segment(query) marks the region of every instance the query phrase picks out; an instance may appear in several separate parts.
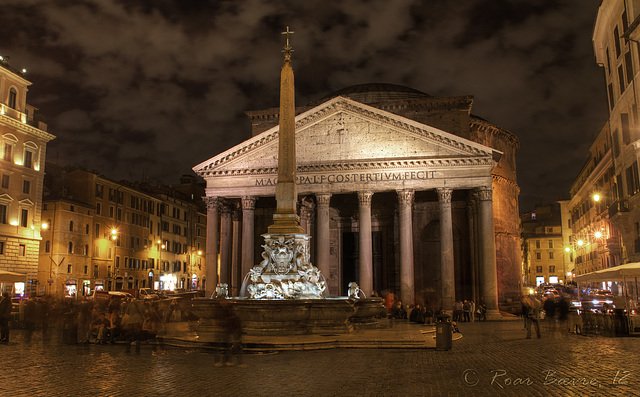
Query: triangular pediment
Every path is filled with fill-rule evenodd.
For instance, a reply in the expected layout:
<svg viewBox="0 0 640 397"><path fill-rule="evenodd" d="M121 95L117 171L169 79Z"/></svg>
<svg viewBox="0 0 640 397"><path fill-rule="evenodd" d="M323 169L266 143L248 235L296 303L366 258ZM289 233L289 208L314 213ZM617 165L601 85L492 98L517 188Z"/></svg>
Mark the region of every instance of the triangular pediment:
<svg viewBox="0 0 640 397"><path fill-rule="evenodd" d="M336 97L301 114L296 117L296 158L299 170L328 167L345 164L392 162L419 162L427 164L487 164L500 157L501 153L491 148L401 116L342 97ZM202 176L269 172L277 168L279 126L276 126L194 167L194 171Z"/></svg>

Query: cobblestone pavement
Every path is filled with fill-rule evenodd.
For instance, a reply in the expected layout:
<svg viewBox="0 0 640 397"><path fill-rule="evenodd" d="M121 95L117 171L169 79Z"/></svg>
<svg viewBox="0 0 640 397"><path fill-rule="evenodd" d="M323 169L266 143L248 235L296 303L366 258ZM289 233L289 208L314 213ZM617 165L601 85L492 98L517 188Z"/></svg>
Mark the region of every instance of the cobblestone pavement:
<svg viewBox="0 0 640 397"><path fill-rule="evenodd" d="M450 396L578 396L640 396L640 338L612 338L596 336L558 335L543 334L543 338L526 340L521 321L501 322L458 324L464 338L454 342L452 351L437 351L430 349L339 349L308 351L293 351L269 354L246 354L242 357L247 367L215 367L214 353L176 348L169 348L164 355L153 355L150 346L144 344L140 355L126 355L124 345L63 345L55 335L44 345L40 335L35 335L30 345L23 341L23 331L12 331L12 343L0 346L0 396L264 396L413 396L417 395Z"/></svg>

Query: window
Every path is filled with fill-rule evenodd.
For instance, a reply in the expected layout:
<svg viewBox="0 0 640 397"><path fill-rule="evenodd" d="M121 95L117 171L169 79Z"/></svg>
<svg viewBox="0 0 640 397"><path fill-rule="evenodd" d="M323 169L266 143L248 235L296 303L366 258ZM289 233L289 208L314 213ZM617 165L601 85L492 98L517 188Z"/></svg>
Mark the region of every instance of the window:
<svg viewBox="0 0 640 397"><path fill-rule="evenodd" d="M608 90L609 104L610 110L612 110L614 106L614 96L613 87L612 83L609 83L608 86Z"/></svg>
<svg viewBox="0 0 640 397"><path fill-rule="evenodd" d="M638 165L636 161L630 167L626 169L627 192L629 196L637 194L640 190L640 178L638 174Z"/></svg>
<svg viewBox="0 0 640 397"><path fill-rule="evenodd" d="M100 225L101 224L97 223L95 225L95 238L100 238Z"/></svg>
<svg viewBox="0 0 640 397"><path fill-rule="evenodd" d="M26 209L22 209L21 212L20 225L23 227L27 227L28 221L29 211Z"/></svg>
<svg viewBox="0 0 640 397"><path fill-rule="evenodd" d="M89 245L85 245L84 250L84 256L88 256L89 254Z"/></svg>
<svg viewBox="0 0 640 397"><path fill-rule="evenodd" d="M24 158L23 165L28 168L32 168L33 160L33 152L29 150L25 150L24 154Z"/></svg>
<svg viewBox="0 0 640 397"><path fill-rule="evenodd" d="M620 116L622 135L622 139L624 144L629 144L631 141L631 136L629 118L628 114L624 113L623 112Z"/></svg>
<svg viewBox="0 0 640 397"><path fill-rule="evenodd" d="M625 90L625 84L623 67L621 64L618 68L618 77L620 90L620 94L622 94Z"/></svg>
<svg viewBox="0 0 640 397"><path fill-rule="evenodd" d="M1 187L5 189L8 189L9 187L10 176L8 175L2 175L2 178Z"/></svg>
<svg viewBox="0 0 640 397"><path fill-rule="evenodd" d="M67 273L69 273L69 275L72 271L72 266L73 265L69 264L67 266Z"/></svg>
<svg viewBox="0 0 640 397"><path fill-rule="evenodd" d="M621 49L619 37L619 30L617 26L616 26L614 30L614 40L616 53L616 57L619 57L621 53Z"/></svg>
<svg viewBox="0 0 640 397"><path fill-rule="evenodd" d="M7 206L2 204L0 204L0 224L6 224L7 222Z"/></svg>
<svg viewBox="0 0 640 397"><path fill-rule="evenodd" d="M69 242L68 245L68 253L71 254L73 253L73 242Z"/></svg>
<svg viewBox="0 0 640 397"><path fill-rule="evenodd" d="M86 264L84 267L84 274L88 274L88 267Z"/></svg>
<svg viewBox="0 0 640 397"><path fill-rule="evenodd" d="M93 276L94 278L98 278L99 276L99 269L97 263L95 266L94 264L94 269Z"/></svg>
<svg viewBox="0 0 640 397"><path fill-rule="evenodd" d="M553 240L548 240L548 247L549 249L553 249L554 247Z"/></svg>
<svg viewBox="0 0 640 397"><path fill-rule="evenodd" d="M101 203L96 203L96 215L101 215Z"/></svg>
<svg viewBox="0 0 640 397"><path fill-rule="evenodd" d="M13 162L13 144L9 143L5 143L4 148L4 154L3 156L4 160L11 162Z"/></svg>
<svg viewBox="0 0 640 397"><path fill-rule="evenodd" d="M17 91L14 89L16 88L11 88L9 93L8 104L7 104L10 108L15 109L16 109L16 107Z"/></svg>
<svg viewBox="0 0 640 397"><path fill-rule="evenodd" d="M50 242L48 239L45 243L45 253L49 253L50 251Z"/></svg>
<svg viewBox="0 0 640 397"><path fill-rule="evenodd" d="M549 266L549 272L551 273L555 273L555 266Z"/></svg>
<svg viewBox="0 0 640 397"><path fill-rule="evenodd" d="M97 184L96 183L96 187L95 196L98 198L103 198L103 192L104 188L103 185Z"/></svg>
<svg viewBox="0 0 640 397"><path fill-rule="evenodd" d="M73 232L74 231L73 226L73 221L70 221L69 224L69 231Z"/></svg>
<svg viewBox="0 0 640 397"><path fill-rule="evenodd" d="M4 242L0 242L0 255L4 255Z"/></svg>
<svg viewBox="0 0 640 397"><path fill-rule="evenodd" d="M536 240L536 249L540 249L541 247L541 245L540 240Z"/></svg>
<svg viewBox="0 0 640 397"><path fill-rule="evenodd" d="M120 221L122 220L122 210L123 209L119 208L117 210L117 220Z"/></svg>
<svg viewBox="0 0 640 397"><path fill-rule="evenodd" d="M554 253L555 252L551 251L549 253L549 259L554 259Z"/></svg>
<svg viewBox="0 0 640 397"><path fill-rule="evenodd" d="M24 180L23 183L23 194L30 194L30 181L26 180Z"/></svg>
<svg viewBox="0 0 640 397"><path fill-rule="evenodd" d="M536 273L542 273L542 266L536 266Z"/></svg>
<svg viewBox="0 0 640 397"><path fill-rule="evenodd" d="M19 247L19 256L26 256L26 245L24 244L20 244Z"/></svg>
<svg viewBox="0 0 640 397"><path fill-rule="evenodd" d="M86 224L85 229L85 234L89 235L90 229L89 224Z"/></svg>
<svg viewBox="0 0 640 397"><path fill-rule="evenodd" d="M541 252L536 252L536 258L537 260L541 260Z"/></svg>
<svg viewBox="0 0 640 397"><path fill-rule="evenodd" d="M626 78L627 85L628 84L630 84L633 79L633 69L631 55L630 51L628 51L625 55Z"/></svg>

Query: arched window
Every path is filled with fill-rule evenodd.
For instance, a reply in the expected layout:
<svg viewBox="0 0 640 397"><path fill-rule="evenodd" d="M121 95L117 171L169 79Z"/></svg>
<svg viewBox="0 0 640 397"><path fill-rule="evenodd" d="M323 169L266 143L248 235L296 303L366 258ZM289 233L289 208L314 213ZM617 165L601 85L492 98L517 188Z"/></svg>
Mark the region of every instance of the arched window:
<svg viewBox="0 0 640 397"><path fill-rule="evenodd" d="M50 241L47 240L45 243L45 252L48 253L50 252Z"/></svg>
<svg viewBox="0 0 640 397"><path fill-rule="evenodd" d="M73 221L70 221L69 224L69 231L73 231Z"/></svg>
<svg viewBox="0 0 640 397"><path fill-rule="evenodd" d="M84 255L87 256L89 255L89 245L85 245L84 250Z"/></svg>
<svg viewBox="0 0 640 397"><path fill-rule="evenodd" d="M85 228L85 232L88 236L89 232L89 224L87 224Z"/></svg>
<svg viewBox="0 0 640 397"><path fill-rule="evenodd" d="M69 242L68 245L68 253L71 253L69 254L73 253L73 242Z"/></svg>
<svg viewBox="0 0 640 397"><path fill-rule="evenodd" d="M17 91L14 89L16 88L11 88L9 92L8 104L7 104L10 108L15 109L16 109L16 107Z"/></svg>

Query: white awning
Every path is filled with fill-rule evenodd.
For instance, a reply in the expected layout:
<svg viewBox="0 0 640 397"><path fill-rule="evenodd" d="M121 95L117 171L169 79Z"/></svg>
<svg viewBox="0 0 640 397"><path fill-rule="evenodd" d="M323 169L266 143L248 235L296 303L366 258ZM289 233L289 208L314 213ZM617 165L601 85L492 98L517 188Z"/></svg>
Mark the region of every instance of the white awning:
<svg viewBox="0 0 640 397"><path fill-rule="evenodd" d="M0 270L0 282L6 283L25 282L26 282L27 276L26 274L12 272L4 270Z"/></svg>
<svg viewBox="0 0 640 397"><path fill-rule="evenodd" d="M610 268L600 270L582 275L577 276L573 279L577 282L591 282L614 281L622 281L626 278L628 280L634 277L640 277L640 263L636 262L637 263L630 263Z"/></svg>

